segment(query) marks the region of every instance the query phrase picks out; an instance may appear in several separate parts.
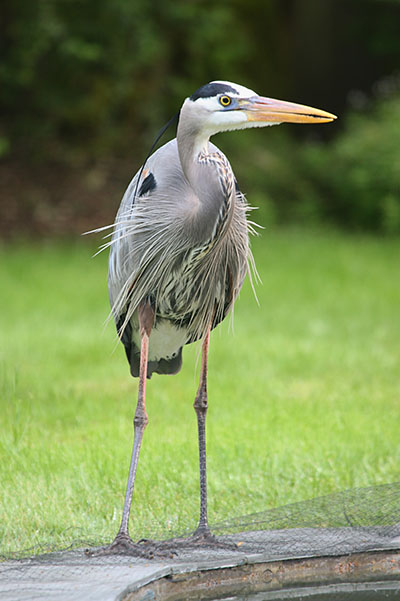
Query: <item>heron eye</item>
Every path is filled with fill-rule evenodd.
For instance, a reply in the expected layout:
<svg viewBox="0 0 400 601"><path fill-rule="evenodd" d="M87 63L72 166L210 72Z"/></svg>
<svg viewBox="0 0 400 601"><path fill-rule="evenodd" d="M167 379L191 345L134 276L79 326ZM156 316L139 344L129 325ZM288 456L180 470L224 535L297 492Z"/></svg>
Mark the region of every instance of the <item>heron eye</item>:
<svg viewBox="0 0 400 601"><path fill-rule="evenodd" d="M219 99L220 104L225 107L229 106L231 103L231 98L228 96L221 96Z"/></svg>

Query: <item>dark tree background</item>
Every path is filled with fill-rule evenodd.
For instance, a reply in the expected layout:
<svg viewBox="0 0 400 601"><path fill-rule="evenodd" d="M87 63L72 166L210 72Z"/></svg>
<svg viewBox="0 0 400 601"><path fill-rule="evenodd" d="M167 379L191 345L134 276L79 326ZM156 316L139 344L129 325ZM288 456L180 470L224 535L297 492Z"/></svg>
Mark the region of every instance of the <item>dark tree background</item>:
<svg viewBox="0 0 400 601"><path fill-rule="evenodd" d="M123 189L147 153L156 132L194 89L213 79L226 79L246 85L263 94L309 104L337 113L341 120L330 126L272 128L269 132L241 132L219 137L217 142L227 152L250 198L262 208L263 219L278 222L294 220L332 221L343 226L395 233L400 231L400 35L400 2L396 0L240 0L214 2L202 0L4 0L0 30L0 159L0 225L3 235L22 232L57 233L77 232L111 221Z"/></svg>

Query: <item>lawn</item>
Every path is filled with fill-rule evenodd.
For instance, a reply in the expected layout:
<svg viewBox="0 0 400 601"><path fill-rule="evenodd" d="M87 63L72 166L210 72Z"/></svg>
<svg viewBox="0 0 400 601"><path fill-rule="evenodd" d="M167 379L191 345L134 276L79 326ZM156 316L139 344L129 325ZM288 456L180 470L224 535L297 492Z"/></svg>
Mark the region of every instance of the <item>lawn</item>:
<svg viewBox="0 0 400 601"><path fill-rule="evenodd" d="M358 486L399 481L400 449L399 425L400 405L400 240L332 232L287 230L265 232L252 245L263 284L257 287L259 307L247 283L236 306L233 330L229 319L212 334L209 375L209 409L207 426L210 518L212 522ZM111 540L119 525L132 443L132 423L138 382L130 377L122 345L117 343L113 325L103 326L108 313L106 281L107 256L92 257L94 247L88 241L11 244L0 247L1 310L0 315L0 537L0 554L44 544L63 547L78 539L95 542ZM198 344L185 349L183 370L177 377L154 376L147 386L149 425L145 432L134 497L131 527L132 537L163 536L195 527L198 513L198 480L196 422L192 406L199 373Z"/></svg>

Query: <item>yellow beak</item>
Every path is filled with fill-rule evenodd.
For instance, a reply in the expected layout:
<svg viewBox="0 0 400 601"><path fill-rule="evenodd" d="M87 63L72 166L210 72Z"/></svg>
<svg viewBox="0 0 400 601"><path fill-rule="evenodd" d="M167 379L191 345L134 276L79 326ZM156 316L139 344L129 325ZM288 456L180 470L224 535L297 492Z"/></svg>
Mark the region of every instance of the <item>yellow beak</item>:
<svg viewBox="0 0 400 601"><path fill-rule="evenodd" d="M334 114L315 108L299 104L258 96L252 98L240 101L241 108L245 111L249 121L274 122L281 123L285 122L296 123L321 123L333 121L337 118Z"/></svg>

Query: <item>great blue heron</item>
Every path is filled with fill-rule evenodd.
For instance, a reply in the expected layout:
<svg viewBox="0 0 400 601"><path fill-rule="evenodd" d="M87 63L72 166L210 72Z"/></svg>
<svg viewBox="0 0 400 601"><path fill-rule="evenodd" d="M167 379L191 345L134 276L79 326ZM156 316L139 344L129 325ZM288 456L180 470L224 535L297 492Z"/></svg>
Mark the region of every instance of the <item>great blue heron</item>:
<svg viewBox="0 0 400 601"><path fill-rule="evenodd" d="M154 374L176 374L182 366L182 346L202 339L202 352L200 382L193 406L197 414L200 474L200 519L192 540L213 540L208 524L207 508L205 426L207 407L207 360L210 331L225 318L239 293L252 259L248 241L250 226L247 220L247 202L239 190L229 161L217 147L209 142L210 136L223 131L262 127L282 122L319 123L332 121L336 117L325 111L293 103L262 97L246 87L225 81L214 81L200 88L184 101L180 114L176 137L156 151L132 180L123 198L115 221L109 260L109 290L113 316L129 362L132 375L139 377L138 399L134 421L134 441L121 525L118 533L108 552L142 553L138 544L133 543L129 535L128 524L136 471L143 433L148 421L145 405L146 378Z"/></svg>

